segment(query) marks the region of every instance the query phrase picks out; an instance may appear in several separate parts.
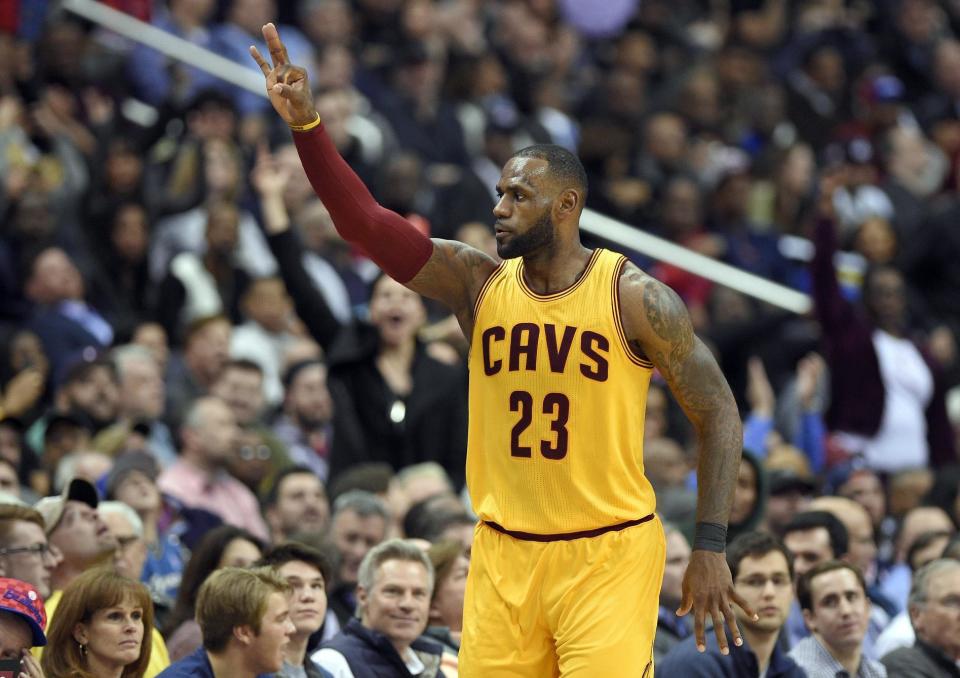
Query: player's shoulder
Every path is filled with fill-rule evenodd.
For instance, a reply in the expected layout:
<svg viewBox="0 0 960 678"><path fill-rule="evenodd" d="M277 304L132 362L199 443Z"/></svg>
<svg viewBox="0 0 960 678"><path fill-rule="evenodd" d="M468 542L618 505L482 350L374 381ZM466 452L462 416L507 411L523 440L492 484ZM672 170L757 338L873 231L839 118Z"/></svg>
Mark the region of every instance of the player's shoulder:
<svg viewBox="0 0 960 678"><path fill-rule="evenodd" d="M628 305L635 303L639 305L648 305L652 303L662 303L661 298L666 297L669 302L678 297L670 287L643 270L633 262L626 260L621 270L618 286L621 299Z"/></svg>
<svg viewBox="0 0 960 678"><path fill-rule="evenodd" d="M459 241L433 238L434 250L437 255L448 263L452 264L476 277L477 275L481 277L491 274L500 264L488 254L468 244Z"/></svg>

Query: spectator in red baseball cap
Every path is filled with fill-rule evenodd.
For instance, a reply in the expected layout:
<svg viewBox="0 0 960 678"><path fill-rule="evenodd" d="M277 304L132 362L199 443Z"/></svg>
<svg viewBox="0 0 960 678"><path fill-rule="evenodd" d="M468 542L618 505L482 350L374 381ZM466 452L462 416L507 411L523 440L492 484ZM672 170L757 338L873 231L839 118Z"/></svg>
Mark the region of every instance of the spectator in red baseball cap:
<svg viewBox="0 0 960 678"><path fill-rule="evenodd" d="M0 578L0 661L20 660L20 670L18 675L33 678L42 678L43 674L37 661L30 653L30 647L47 645L47 640L44 631L46 624L46 616L42 599L39 594L30 584L16 579Z"/></svg>

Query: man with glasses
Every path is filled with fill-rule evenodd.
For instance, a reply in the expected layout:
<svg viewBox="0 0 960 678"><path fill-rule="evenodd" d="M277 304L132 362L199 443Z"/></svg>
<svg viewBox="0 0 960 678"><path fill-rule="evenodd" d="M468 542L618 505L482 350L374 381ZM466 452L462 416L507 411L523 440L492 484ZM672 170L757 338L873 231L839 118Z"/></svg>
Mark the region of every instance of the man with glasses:
<svg viewBox="0 0 960 678"><path fill-rule="evenodd" d="M915 573L910 591L908 607L912 623L916 633L916 643L911 647L897 649L881 659L890 676L910 676L914 678L960 678L960 561L949 558L941 558L928 563Z"/></svg>
<svg viewBox="0 0 960 678"><path fill-rule="evenodd" d="M122 502L116 501L104 501L99 504L98 511L102 519L107 525L117 541L118 547L115 553L114 564L120 574L136 581L141 580L142 575L147 556L147 547L143 538L144 534L143 523L135 511L130 507Z"/></svg>
<svg viewBox="0 0 960 678"><path fill-rule="evenodd" d="M726 558L733 578L735 591L758 615L758 620L748 615L738 606L734 608L744 643L739 647L728 640L729 654L721 654L716 636L723 632L722 619L718 615L714 623L714 632L706 634L706 653L697 652L694 637L687 638L671 650L657 668L657 675L697 678L801 678L807 675L784 652L777 642L793 599L793 566L791 554L776 537L764 532L747 532L737 537L726 548Z"/></svg>
<svg viewBox="0 0 960 678"><path fill-rule="evenodd" d="M12 497L0 497L0 576L20 580L32 585L43 599L47 599L51 593L52 574L61 559L58 551L50 547L44 528L44 520L40 513Z"/></svg>

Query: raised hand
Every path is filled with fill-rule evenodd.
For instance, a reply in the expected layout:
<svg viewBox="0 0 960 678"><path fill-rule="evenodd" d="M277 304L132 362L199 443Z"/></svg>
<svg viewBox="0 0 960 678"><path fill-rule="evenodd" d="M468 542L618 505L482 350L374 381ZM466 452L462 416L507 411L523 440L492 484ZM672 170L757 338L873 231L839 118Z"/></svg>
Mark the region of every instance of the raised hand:
<svg viewBox="0 0 960 678"><path fill-rule="evenodd" d="M304 68L291 64L286 50L273 23L268 23L261 28L270 53L273 67L268 64L254 45L249 48L250 54L257 63L265 77L267 93L274 108L287 124L293 126L303 126L314 122L317 118L307 74Z"/></svg>
<svg viewBox="0 0 960 678"><path fill-rule="evenodd" d="M775 395L766 373L762 361L757 356L752 356L748 359L747 368L747 381L746 396L752 412L760 416L771 418L774 412L776 401Z"/></svg>
<svg viewBox="0 0 960 678"><path fill-rule="evenodd" d="M42 373L34 367L29 367L20 372L10 379L0 401L3 410L6 416L18 417L28 411L37 401L43 392L44 380Z"/></svg>
<svg viewBox="0 0 960 678"><path fill-rule="evenodd" d="M823 358L815 353L811 353L799 361L796 370L796 392L801 405L805 411L811 411L815 409L818 383L826 368Z"/></svg>
<svg viewBox="0 0 960 678"><path fill-rule="evenodd" d="M266 143L258 143L256 162L250 176L252 184L259 195L264 198L282 195L288 184L292 173L289 168L280 165L270 152Z"/></svg>
<svg viewBox="0 0 960 678"><path fill-rule="evenodd" d="M757 618L756 614L745 600L735 591L730 572L724 554L703 550L694 550L682 582L682 599L677 615L682 616L693 610L695 642L700 653L706 650L704 623L707 614L711 615L719 648L722 654L728 654L729 650L723 626L725 620L736 646L742 645L742 639L732 606L734 602L749 616Z"/></svg>
<svg viewBox="0 0 960 678"><path fill-rule="evenodd" d="M284 199L284 192L288 184L291 174L289 168L280 166L270 152L267 143L263 142L258 145L256 165L251 173L251 181L259 196L264 229L270 236L286 231L289 227L290 222Z"/></svg>

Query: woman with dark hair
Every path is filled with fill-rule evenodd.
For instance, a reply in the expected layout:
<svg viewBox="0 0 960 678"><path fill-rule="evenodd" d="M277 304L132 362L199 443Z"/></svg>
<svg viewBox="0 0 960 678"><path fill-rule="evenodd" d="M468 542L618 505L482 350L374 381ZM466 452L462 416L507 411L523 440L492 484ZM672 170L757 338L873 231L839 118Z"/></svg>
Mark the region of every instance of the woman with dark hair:
<svg viewBox="0 0 960 678"><path fill-rule="evenodd" d="M265 547L262 541L245 530L234 526L225 525L209 531L198 544L184 570L175 607L168 627L173 630L167 643L171 661L175 662L195 651L203 643L200 629L194 618L196 595L200 587L211 573L224 567L249 567L260 558Z"/></svg>
<svg viewBox="0 0 960 678"><path fill-rule="evenodd" d="M47 633L48 643L41 662L44 673L49 678L143 678L151 655L153 625L153 608L148 590L140 583L122 576L110 568L96 568L84 572L65 589Z"/></svg>

